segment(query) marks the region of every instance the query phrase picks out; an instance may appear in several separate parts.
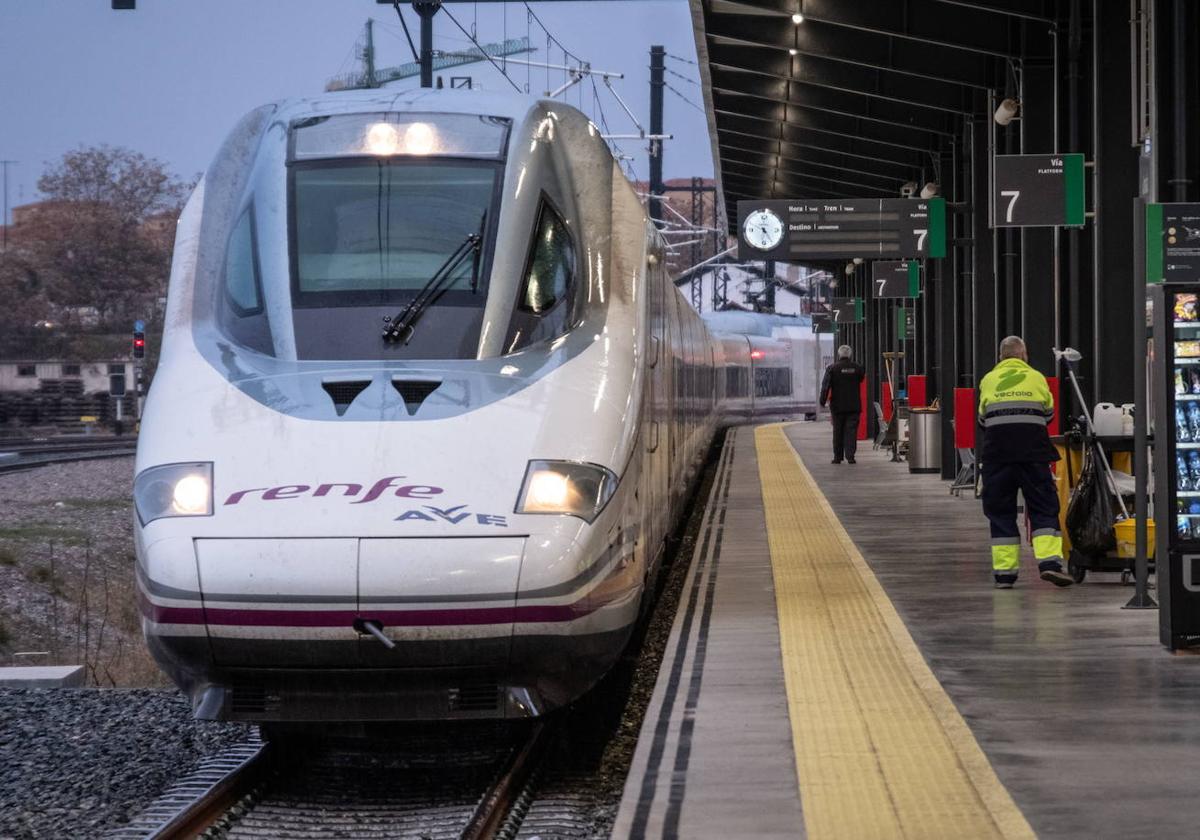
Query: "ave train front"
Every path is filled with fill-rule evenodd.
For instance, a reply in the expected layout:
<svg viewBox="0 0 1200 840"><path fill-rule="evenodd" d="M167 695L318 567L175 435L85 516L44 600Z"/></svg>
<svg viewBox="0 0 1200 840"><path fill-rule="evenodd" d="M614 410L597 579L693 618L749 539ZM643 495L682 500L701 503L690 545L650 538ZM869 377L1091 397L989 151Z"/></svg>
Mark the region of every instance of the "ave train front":
<svg viewBox="0 0 1200 840"><path fill-rule="evenodd" d="M777 340L756 336L714 337L664 274L664 243L593 123L561 102L460 91L378 90L329 94L256 108L234 128L196 188L179 220L160 361L143 414L135 474L137 585L144 632L155 659L189 697L196 717L274 722L368 721L539 715L571 702L601 678L619 656L647 599L663 550L718 427L735 419L794 416L789 353Z"/></svg>

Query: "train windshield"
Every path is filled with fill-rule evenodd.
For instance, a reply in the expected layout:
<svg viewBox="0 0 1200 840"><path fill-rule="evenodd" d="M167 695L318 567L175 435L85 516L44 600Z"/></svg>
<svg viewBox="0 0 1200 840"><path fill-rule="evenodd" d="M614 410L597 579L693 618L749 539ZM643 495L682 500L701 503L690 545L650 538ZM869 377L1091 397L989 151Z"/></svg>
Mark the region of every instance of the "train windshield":
<svg viewBox="0 0 1200 840"><path fill-rule="evenodd" d="M403 302L419 291L472 233L483 235L496 186L496 167L458 162L445 165L386 161L310 164L294 172L293 195L295 242L294 301L299 307ZM443 287L439 305L481 306L478 259L462 260Z"/></svg>
<svg viewBox="0 0 1200 840"><path fill-rule="evenodd" d="M294 162L290 183L292 299L299 359L468 358L475 356L487 289L486 266L490 256L490 235L501 173L500 164L491 161L389 157ZM419 296L428 297L428 311L403 345L384 347L381 337L384 315L393 315ZM470 236L478 236L482 244L465 259L453 259ZM430 281L446 266L450 273L431 288Z"/></svg>

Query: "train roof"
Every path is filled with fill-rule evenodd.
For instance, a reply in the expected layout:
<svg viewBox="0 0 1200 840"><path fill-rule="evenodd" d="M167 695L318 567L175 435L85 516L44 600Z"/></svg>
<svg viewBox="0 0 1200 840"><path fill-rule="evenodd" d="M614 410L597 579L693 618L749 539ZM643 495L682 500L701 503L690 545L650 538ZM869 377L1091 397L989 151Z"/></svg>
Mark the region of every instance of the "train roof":
<svg viewBox="0 0 1200 840"><path fill-rule="evenodd" d="M811 319L808 315L794 316L737 311L705 312L701 316L711 331L722 333L735 333L771 337L773 329L783 327L797 327L811 330Z"/></svg>
<svg viewBox="0 0 1200 840"><path fill-rule="evenodd" d="M425 113L429 112L475 114L507 118L518 123L541 101L538 97L512 92L451 89L425 89L397 90L378 88L379 89L335 91L312 96L276 101L277 118L290 122L312 116L357 113L374 110ZM553 108L571 107L561 102L553 101Z"/></svg>

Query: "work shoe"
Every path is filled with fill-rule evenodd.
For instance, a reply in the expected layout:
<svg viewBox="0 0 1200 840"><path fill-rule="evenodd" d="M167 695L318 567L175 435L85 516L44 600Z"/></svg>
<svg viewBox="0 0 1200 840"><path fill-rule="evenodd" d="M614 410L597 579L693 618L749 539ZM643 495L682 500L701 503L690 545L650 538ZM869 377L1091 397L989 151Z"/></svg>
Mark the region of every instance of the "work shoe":
<svg viewBox="0 0 1200 840"><path fill-rule="evenodd" d="M1047 569L1040 572L1040 576L1042 580L1048 581L1059 587L1066 587L1070 586L1074 583L1074 579L1068 574L1060 569Z"/></svg>
<svg viewBox="0 0 1200 840"><path fill-rule="evenodd" d="M833 459L830 464L836 465L840 465L843 461L840 459Z"/></svg>
<svg viewBox="0 0 1200 840"><path fill-rule="evenodd" d="M856 464L856 459L854 458L848 458L846 463L852 464Z"/></svg>
<svg viewBox="0 0 1200 840"><path fill-rule="evenodd" d="M1017 579L1017 574L994 574L995 584L995 588L1000 589L1013 589Z"/></svg>

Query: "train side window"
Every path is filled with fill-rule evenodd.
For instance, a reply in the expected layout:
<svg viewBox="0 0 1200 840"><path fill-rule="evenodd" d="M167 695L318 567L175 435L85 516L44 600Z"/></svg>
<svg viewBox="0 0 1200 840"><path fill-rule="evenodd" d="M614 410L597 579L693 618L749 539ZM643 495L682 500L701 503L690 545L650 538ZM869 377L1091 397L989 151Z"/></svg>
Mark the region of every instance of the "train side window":
<svg viewBox="0 0 1200 840"><path fill-rule="evenodd" d="M262 311L258 265L256 256L255 237L251 208L247 207L235 225L227 247L225 265L225 289L232 308L240 316L254 315Z"/></svg>
<svg viewBox="0 0 1200 840"><path fill-rule="evenodd" d="M543 200L539 212L534 241L525 275L524 283L520 298L520 308L539 316L555 307L560 301L566 298L572 285L575 260L574 245L565 223L559 215L547 202Z"/></svg>

